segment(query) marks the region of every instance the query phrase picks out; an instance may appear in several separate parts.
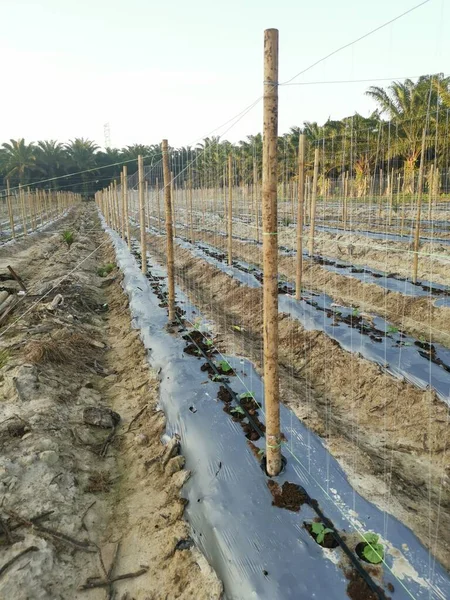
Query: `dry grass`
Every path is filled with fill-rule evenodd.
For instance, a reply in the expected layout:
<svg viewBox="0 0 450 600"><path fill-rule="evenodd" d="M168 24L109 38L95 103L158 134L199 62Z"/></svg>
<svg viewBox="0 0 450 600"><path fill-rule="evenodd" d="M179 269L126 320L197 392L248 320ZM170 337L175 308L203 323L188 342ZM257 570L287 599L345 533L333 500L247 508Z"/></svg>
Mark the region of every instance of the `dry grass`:
<svg viewBox="0 0 450 600"><path fill-rule="evenodd" d="M93 360L98 355L99 351L91 345L90 338L82 334L65 331L59 331L45 339L31 341L24 347L24 356L27 361L36 364L43 364L50 363L60 365L71 365L82 366L88 362Z"/></svg>

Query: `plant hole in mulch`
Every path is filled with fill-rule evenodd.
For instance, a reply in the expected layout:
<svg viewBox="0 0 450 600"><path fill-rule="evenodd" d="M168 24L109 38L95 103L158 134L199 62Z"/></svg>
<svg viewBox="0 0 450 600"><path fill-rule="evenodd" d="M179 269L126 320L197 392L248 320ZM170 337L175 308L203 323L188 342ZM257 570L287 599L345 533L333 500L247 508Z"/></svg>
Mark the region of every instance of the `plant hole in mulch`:
<svg viewBox="0 0 450 600"><path fill-rule="evenodd" d="M332 533L325 534L324 539L321 543L317 542L317 535L313 532L311 524L304 522L303 524L305 528L313 539L315 540L317 544L324 548L333 549L339 546L339 544Z"/></svg>
<svg viewBox="0 0 450 600"><path fill-rule="evenodd" d="M380 565L375 565L366 559L363 553L364 549L367 544L364 542L359 542L355 548L355 552L360 559L366 563L375 567L379 566Z"/></svg>
<svg viewBox="0 0 450 600"><path fill-rule="evenodd" d="M229 403L233 401L233 396L225 386L220 386L218 391L217 398L221 401L225 403Z"/></svg>
<svg viewBox="0 0 450 600"><path fill-rule="evenodd" d="M270 479L267 483L269 489L273 497L272 505L275 506L296 512L298 512L303 504L308 503L308 498L304 491L296 484L288 482L284 482L280 488L279 484Z"/></svg>
<svg viewBox="0 0 450 600"><path fill-rule="evenodd" d="M344 573L349 582L347 588L347 594L351 600L391 600L378 585L377 588L378 594L371 590L359 573L355 570L349 570Z"/></svg>

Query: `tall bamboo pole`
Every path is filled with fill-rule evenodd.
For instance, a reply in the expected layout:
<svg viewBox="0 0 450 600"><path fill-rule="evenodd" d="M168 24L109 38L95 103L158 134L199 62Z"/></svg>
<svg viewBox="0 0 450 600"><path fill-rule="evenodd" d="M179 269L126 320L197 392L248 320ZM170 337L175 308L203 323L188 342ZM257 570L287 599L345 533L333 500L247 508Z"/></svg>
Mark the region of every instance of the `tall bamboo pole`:
<svg viewBox="0 0 450 600"><path fill-rule="evenodd" d="M27 224L27 218L26 214L25 201L24 192L22 187L20 183L19 185L19 200L21 207L22 213L23 231L24 235L28 235Z"/></svg>
<svg viewBox="0 0 450 600"><path fill-rule="evenodd" d="M391 226L392 224L393 198L394 194L394 169L392 168L391 170L389 182L389 208L388 225Z"/></svg>
<svg viewBox="0 0 450 600"><path fill-rule="evenodd" d="M299 140L298 173L298 178L297 193L298 197L297 216L297 253L296 276L296 292L295 296L297 300L301 299L302 274L303 264L303 216L304 206L305 184L305 135L300 133Z"/></svg>
<svg viewBox="0 0 450 600"><path fill-rule="evenodd" d="M145 274L147 271L146 242L146 233L145 212L144 189L144 175L143 158L140 154L138 157L138 178L139 176L138 187L140 222L141 244L142 266L142 272Z"/></svg>
<svg viewBox="0 0 450 600"><path fill-rule="evenodd" d="M10 185L9 178L6 179L7 193L7 203L9 216L10 226L12 234L12 238L15 239L15 228L13 211L11 198L10 191Z"/></svg>
<svg viewBox="0 0 450 600"><path fill-rule="evenodd" d="M432 203L434 184L434 166L432 163L430 167L429 178L428 203L428 220L431 221L432 215Z"/></svg>
<svg viewBox="0 0 450 600"><path fill-rule="evenodd" d="M418 262L419 258L418 252L419 250L420 234L421 206L422 200L423 177L424 167L425 142L426 136L426 130L424 127L423 131L420 163L419 172L417 196L417 202L416 223L414 241L413 270L412 279L414 284L417 282Z"/></svg>
<svg viewBox="0 0 450 600"><path fill-rule="evenodd" d="M319 157L319 148L316 147L314 157L314 167L313 182L311 198L310 217L309 245L308 250L309 256L313 256L314 250L315 221L316 213L317 184L318 184Z"/></svg>
<svg viewBox="0 0 450 600"><path fill-rule="evenodd" d="M189 167L188 191L189 206L190 216L190 239L191 243L195 242L194 234L193 219L193 201L192 178L192 174L191 167Z"/></svg>
<svg viewBox="0 0 450 600"><path fill-rule="evenodd" d="M232 168L233 166L231 153L228 157L228 228L227 226L228 234L228 263L231 267L232 263L232 214L233 192L233 175Z"/></svg>
<svg viewBox="0 0 450 600"><path fill-rule="evenodd" d="M263 301L264 323L263 329L264 337L264 388L266 419L266 468L269 476L277 476L281 469L281 448L279 392L278 349L278 265L277 214L277 146L278 124L278 29L269 29L264 31L264 92L263 159L263 183L262 206L263 228Z"/></svg>
<svg viewBox="0 0 450 600"><path fill-rule="evenodd" d="M174 269L174 255L173 232L172 219L173 221L171 192L172 190L172 179L169 165L168 142L165 138L162 143L164 186L165 212L167 245L167 261L168 283L168 300L169 322L175 322L175 292Z"/></svg>
<svg viewBox="0 0 450 600"><path fill-rule="evenodd" d="M157 177L155 182L157 195L157 202L158 222L158 232L160 235L161 231L161 221L160 200L159 185L159 181Z"/></svg>

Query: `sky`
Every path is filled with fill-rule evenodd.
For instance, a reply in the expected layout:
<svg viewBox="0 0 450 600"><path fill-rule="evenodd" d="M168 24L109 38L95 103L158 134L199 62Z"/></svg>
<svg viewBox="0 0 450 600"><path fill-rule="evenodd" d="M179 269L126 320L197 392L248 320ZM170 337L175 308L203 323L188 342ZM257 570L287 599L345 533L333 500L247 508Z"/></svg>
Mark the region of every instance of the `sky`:
<svg viewBox="0 0 450 600"><path fill-rule="evenodd" d="M421 0L318 0L314 1L298 0L165 0L0 0L1 18L0 51L1 79L0 142L23 137L27 142L48 139L66 142L76 137L92 138L99 146L105 146L105 124L109 123L110 146L121 147L135 143L154 144L167 137L171 146L194 145L209 133L236 142L262 130L262 105L261 101L232 127L222 125L262 96L263 88L263 31L267 28L279 28L279 80L285 81L326 55L416 5ZM279 134L306 121L326 122L327 118L338 119L358 112L366 117L375 109L375 103L363 93L372 83L329 83L335 81L386 79L372 84L386 86L394 79L440 72L450 75L450 4L444 0L431 0L427 4L392 24L333 56L293 81L302 85L279 86Z"/></svg>

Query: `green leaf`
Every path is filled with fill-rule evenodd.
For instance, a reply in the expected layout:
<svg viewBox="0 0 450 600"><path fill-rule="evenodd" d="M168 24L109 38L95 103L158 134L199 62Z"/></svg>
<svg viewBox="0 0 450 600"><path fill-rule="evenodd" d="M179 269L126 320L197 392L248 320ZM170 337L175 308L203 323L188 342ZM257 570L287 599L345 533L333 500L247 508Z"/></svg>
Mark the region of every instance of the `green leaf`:
<svg viewBox="0 0 450 600"><path fill-rule="evenodd" d="M321 523L313 522L311 525L312 532L317 535L321 533L324 529L324 525Z"/></svg>
<svg viewBox="0 0 450 600"><path fill-rule="evenodd" d="M232 368L226 360L223 360L218 363L218 367L225 373L231 372Z"/></svg>
<svg viewBox="0 0 450 600"><path fill-rule="evenodd" d="M363 555L366 560L373 564L378 564L383 561L384 553L383 545L378 543L374 543L376 544L365 545L363 552Z"/></svg>
<svg viewBox="0 0 450 600"><path fill-rule="evenodd" d="M254 392L246 392L241 394L240 395L239 397L241 400L246 399L254 399L255 397L253 393Z"/></svg>
<svg viewBox="0 0 450 600"><path fill-rule="evenodd" d="M232 329L233 329L237 331L242 331L242 328L240 326L234 325L233 324Z"/></svg>
<svg viewBox="0 0 450 600"><path fill-rule="evenodd" d="M239 406L238 406L234 408L229 411L234 414L236 413L245 415L245 411Z"/></svg>
<svg viewBox="0 0 450 600"><path fill-rule="evenodd" d="M369 544L377 544L378 542L379 536L376 534L372 532L368 532L363 535L363 537L364 541Z"/></svg>

